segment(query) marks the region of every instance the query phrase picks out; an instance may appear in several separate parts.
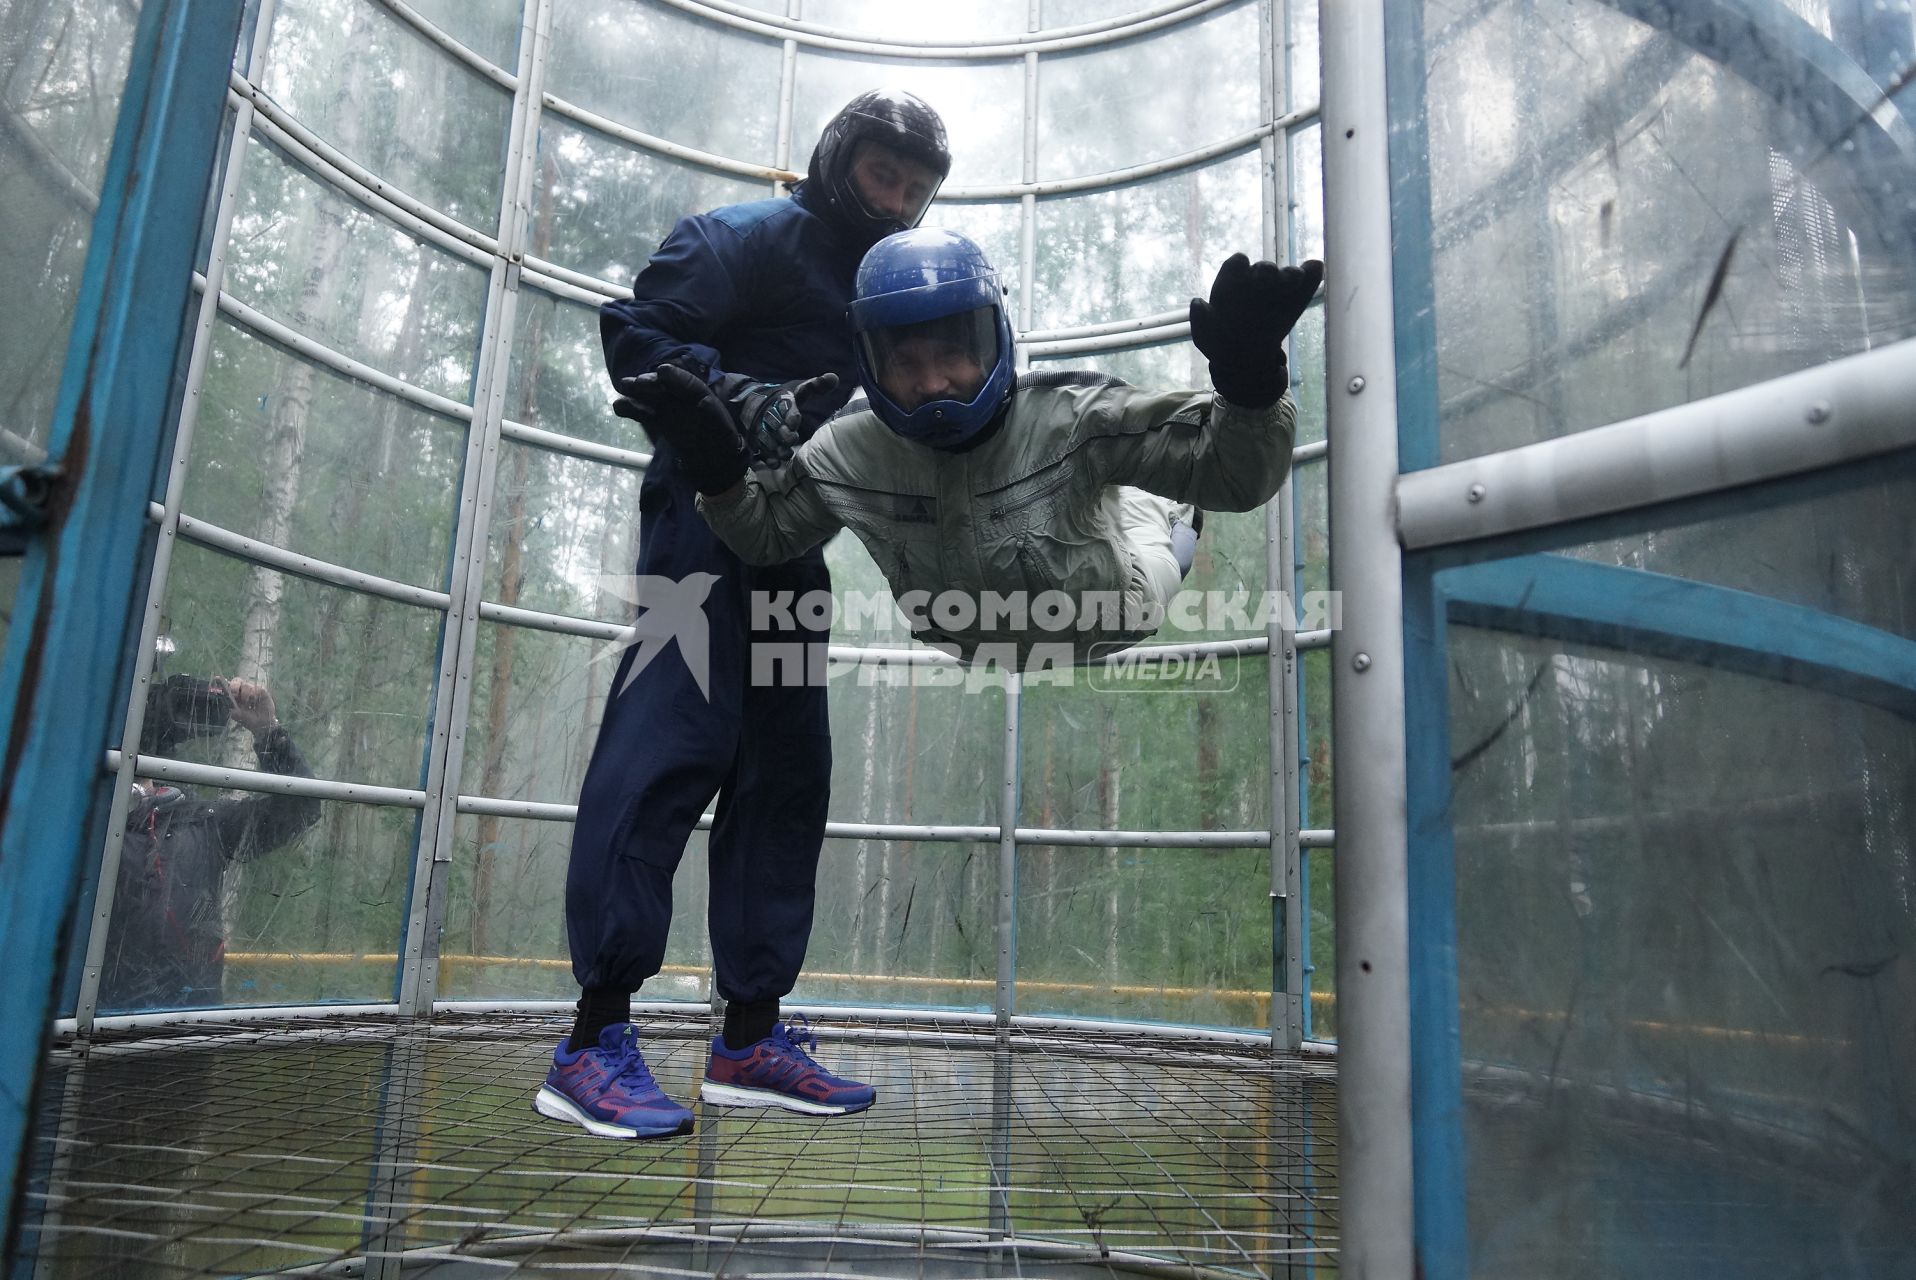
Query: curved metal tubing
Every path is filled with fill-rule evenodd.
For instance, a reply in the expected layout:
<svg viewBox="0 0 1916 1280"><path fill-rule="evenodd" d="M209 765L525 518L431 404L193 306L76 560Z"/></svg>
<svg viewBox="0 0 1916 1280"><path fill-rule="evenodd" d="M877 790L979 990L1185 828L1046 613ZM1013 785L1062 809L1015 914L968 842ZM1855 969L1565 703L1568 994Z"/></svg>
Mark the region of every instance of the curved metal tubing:
<svg viewBox="0 0 1916 1280"><path fill-rule="evenodd" d="M296 553L256 540L182 513L177 525L179 535L195 543L247 561L307 579L406 604L445 612L450 606L450 595Z"/></svg>
<svg viewBox="0 0 1916 1280"><path fill-rule="evenodd" d="M423 808L427 801L426 791L269 773L263 771L201 764L155 756L139 755L131 757L134 776L213 787L391 807ZM107 751L104 763L109 771L117 771L128 757L119 750Z"/></svg>
<svg viewBox="0 0 1916 1280"><path fill-rule="evenodd" d="M1405 548L1424 549L1639 508L1675 499L1785 477L1916 447L1916 339L1906 341L1651 414L1486 456L1405 474L1397 486L1398 532Z"/></svg>

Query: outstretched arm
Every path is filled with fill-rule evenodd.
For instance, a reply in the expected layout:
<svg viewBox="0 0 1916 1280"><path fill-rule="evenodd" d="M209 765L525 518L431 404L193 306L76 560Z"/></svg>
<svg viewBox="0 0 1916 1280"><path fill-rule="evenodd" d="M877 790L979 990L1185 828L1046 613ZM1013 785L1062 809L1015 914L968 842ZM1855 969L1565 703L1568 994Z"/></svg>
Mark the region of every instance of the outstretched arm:
<svg viewBox="0 0 1916 1280"><path fill-rule="evenodd" d="M1295 408L1286 393L1290 379L1282 344L1322 282L1323 263L1313 261L1283 268L1271 262L1252 263L1239 253L1220 266L1208 299L1193 299L1189 308L1193 344L1208 358L1216 396L1196 415L1188 406L1157 422L1149 405L1126 405L1117 415L1129 425L1104 452L1109 469L1106 483L1129 484L1216 510L1248 510L1271 498L1287 475L1295 433Z"/></svg>

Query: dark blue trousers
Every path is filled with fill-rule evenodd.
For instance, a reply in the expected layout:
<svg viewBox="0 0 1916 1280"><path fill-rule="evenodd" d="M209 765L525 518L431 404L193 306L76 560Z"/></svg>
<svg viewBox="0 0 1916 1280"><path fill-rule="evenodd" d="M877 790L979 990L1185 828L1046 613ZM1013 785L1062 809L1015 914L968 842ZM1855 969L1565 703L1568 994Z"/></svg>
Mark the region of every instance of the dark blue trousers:
<svg viewBox="0 0 1916 1280"><path fill-rule="evenodd" d="M813 918L816 873L827 813L831 766L826 690L820 680L753 681L753 644L827 643L829 630L751 630L751 594L829 590L829 577L819 549L785 565L746 566L723 545L695 509L695 494L662 448L642 483L639 574L685 582L699 572L716 576L703 605L709 639L709 700L676 641L650 655L628 686L626 678L647 649L635 643L622 656L580 795L566 886L567 929L574 973L579 985L635 991L662 968L672 910L672 879L697 819L716 796L715 823L709 838L709 927L719 993L729 1001L759 1001L789 994L802 966Z"/></svg>

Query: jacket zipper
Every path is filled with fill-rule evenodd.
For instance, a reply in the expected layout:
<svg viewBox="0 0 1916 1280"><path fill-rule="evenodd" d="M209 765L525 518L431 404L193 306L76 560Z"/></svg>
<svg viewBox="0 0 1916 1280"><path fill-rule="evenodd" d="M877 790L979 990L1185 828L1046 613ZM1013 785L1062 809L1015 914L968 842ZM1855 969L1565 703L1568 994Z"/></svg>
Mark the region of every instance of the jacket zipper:
<svg viewBox="0 0 1916 1280"><path fill-rule="evenodd" d="M1054 493L1069 483L1071 477L1068 472L1055 477L1039 490L1024 500L1019 506L1028 506ZM991 519L1002 519L1014 509L1007 504L993 507L991 511Z"/></svg>

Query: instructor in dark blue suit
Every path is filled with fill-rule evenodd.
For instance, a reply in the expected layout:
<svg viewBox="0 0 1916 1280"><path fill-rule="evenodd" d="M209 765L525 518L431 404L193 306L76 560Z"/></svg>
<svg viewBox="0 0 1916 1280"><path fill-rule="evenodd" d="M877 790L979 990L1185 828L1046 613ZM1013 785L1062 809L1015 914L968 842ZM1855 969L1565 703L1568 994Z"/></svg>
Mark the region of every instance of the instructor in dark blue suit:
<svg viewBox="0 0 1916 1280"><path fill-rule="evenodd" d="M807 949L832 768L824 686L809 681L753 679L752 644L826 644L827 629L753 633L750 602L756 592L796 598L831 585L820 549L768 568L743 565L703 522L671 446L658 434L640 499L639 618L702 607L707 653L682 653L698 627L672 626L679 643L632 644L623 655L581 792L567 881L567 926L574 973L583 991L573 1032L556 1051L536 1109L609 1138L651 1137L688 1130L692 1113L661 1091L647 1070L630 1017L631 995L662 967L672 906L672 878L700 813L717 798L709 848L709 924L718 992L727 1001L723 1034L715 1039L700 1095L709 1103L777 1106L813 1114L843 1114L871 1106L874 1088L824 1071L779 1018L780 999L793 989ZM853 99L825 128L804 178L788 196L736 205L681 219L636 278L632 300L605 303L600 314L607 367L618 388L670 361L697 371L726 402L757 458L774 462L846 402L857 381L847 310L860 258L881 237L917 224L950 166L944 127L934 110L909 93L876 90ZM637 394L613 407L642 423L674 408Z"/></svg>

